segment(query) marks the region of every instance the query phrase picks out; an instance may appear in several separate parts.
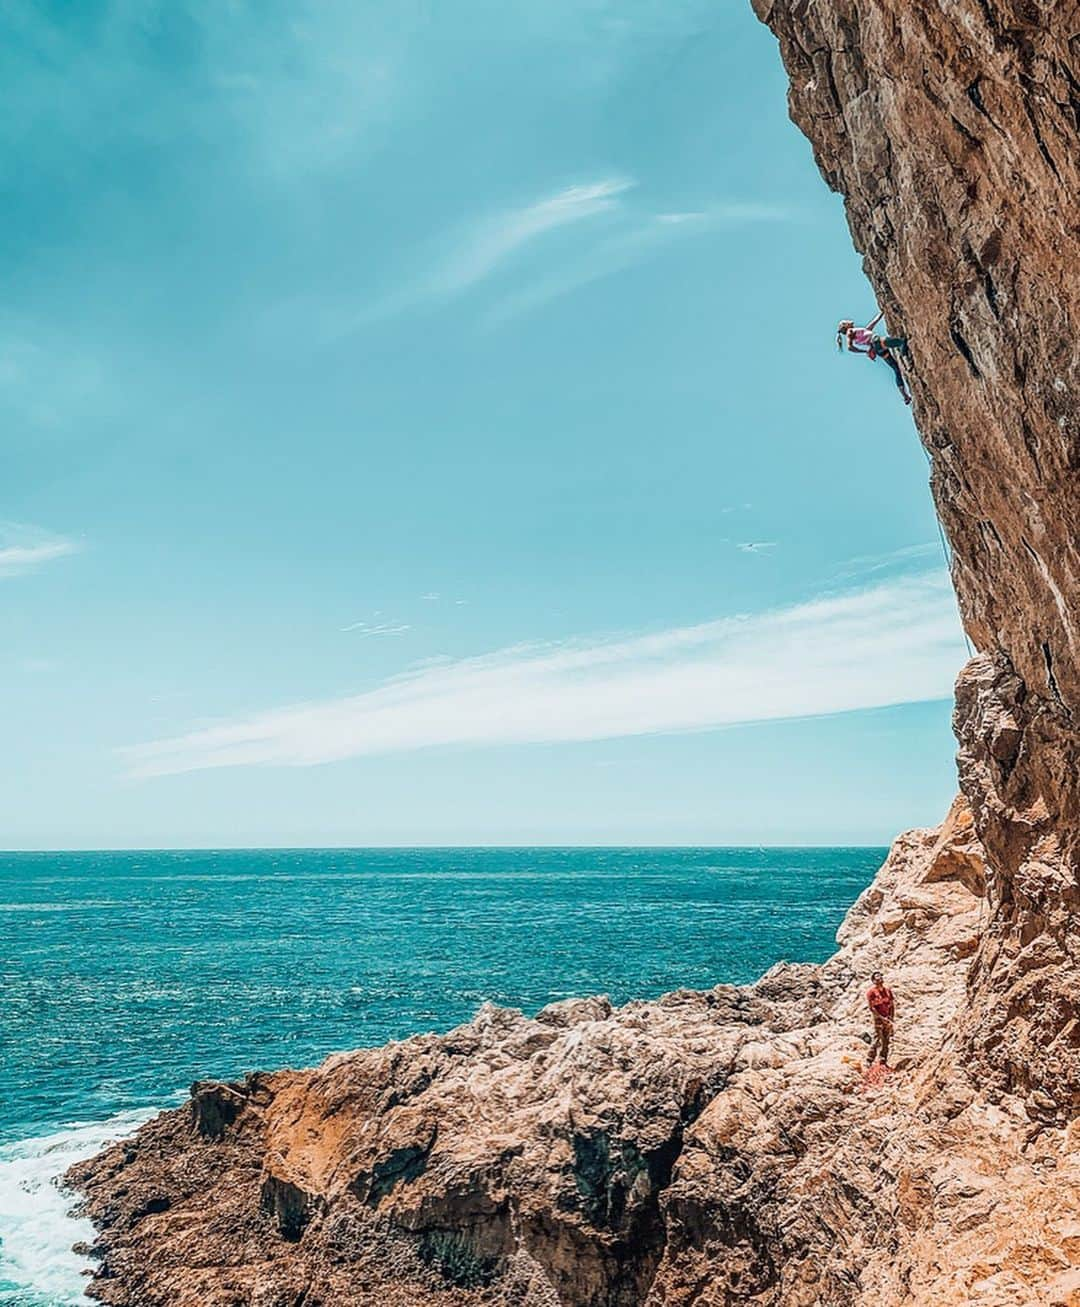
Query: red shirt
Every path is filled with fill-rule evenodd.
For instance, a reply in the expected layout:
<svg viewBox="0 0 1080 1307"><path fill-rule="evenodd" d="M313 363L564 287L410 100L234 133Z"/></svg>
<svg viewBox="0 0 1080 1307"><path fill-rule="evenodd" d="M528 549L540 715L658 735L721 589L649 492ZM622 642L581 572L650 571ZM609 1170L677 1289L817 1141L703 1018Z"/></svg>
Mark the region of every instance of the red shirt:
<svg viewBox="0 0 1080 1307"><path fill-rule="evenodd" d="M876 1016L891 1019L894 1013L894 998L891 990L884 986L879 987L874 985L867 992L867 1001L871 1010Z"/></svg>

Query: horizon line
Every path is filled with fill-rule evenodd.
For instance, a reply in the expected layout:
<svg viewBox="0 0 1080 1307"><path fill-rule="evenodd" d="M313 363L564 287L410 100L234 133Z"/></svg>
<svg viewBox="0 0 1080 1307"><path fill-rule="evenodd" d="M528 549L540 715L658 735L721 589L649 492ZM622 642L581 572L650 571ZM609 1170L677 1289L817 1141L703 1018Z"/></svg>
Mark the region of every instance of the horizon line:
<svg viewBox="0 0 1080 1307"><path fill-rule="evenodd" d="M372 844L262 845L87 846L31 847L0 849L0 857L28 855L43 856L80 853L151 854L174 853L351 852L387 852L558 851L596 850L601 851L631 851L645 849L681 851L696 850L759 850L848 849L855 850L888 849L898 836L907 832L903 830L886 843L833 843L829 842L775 843L764 841L728 844L720 843L489 843ZM906 830L923 828L910 826Z"/></svg>

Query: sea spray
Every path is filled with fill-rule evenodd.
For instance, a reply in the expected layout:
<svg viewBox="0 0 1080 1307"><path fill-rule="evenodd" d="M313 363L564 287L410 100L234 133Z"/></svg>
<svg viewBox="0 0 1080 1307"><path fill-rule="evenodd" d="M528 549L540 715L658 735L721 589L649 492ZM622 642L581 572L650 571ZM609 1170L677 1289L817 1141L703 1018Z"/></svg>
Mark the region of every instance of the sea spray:
<svg viewBox="0 0 1080 1307"><path fill-rule="evenodd" d="M86 1259L73 1251L73 1244L94 1239L94 1229L88 1220L71 1215L76 1198L60 1186L62 1176L72 1164L100 1151L106 1144L129 1135L155 1113L142 1109L121 1113L101 1122L72 1124L56 1132L0 1146L0 1303L12 1307L53 1307L84 1302Z"/></svg>

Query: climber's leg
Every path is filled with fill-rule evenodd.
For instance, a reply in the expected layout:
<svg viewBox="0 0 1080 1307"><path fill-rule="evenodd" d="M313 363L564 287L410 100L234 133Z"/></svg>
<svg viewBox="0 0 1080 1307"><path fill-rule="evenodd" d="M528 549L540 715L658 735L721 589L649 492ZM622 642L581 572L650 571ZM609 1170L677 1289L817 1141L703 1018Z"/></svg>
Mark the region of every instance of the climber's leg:
<svg viewBox="0 0 1080 1307"><path fill-rule="evenodd" d="M900 365L894 354L887 350L878 354L889 366L893 371L896 384L906 404L911 404L911 397L907 390Z"/></svg>

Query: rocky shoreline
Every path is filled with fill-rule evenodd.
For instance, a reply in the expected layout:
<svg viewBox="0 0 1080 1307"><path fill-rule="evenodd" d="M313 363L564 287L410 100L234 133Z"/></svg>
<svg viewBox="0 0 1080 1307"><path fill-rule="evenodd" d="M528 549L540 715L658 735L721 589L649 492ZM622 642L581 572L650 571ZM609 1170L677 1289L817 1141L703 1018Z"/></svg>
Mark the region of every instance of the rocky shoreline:
<svg viewBox="0 0 1080 1307"><path fill-rule="evenodd" d="M956 1172L921 1126L922 1103L945 1095L953 1113L949 1129L974 1135L983 1105L955 1067L957 1023L984 902L984 863L967 808L959 801L941 829L903 835L838 932L839 952L823 967L779 964L752 986L681 992L615 1009L598 998L556 1003L531 1018L489 1006L458 1030L331 1058L316 1070L254 1075L236 1084L199 1083L187 1107L165 1115L70 1174L100 1232L94 1295L111 1304L514 1303L849 1302L853 1264L874 1277L887 1302L915 1270L904 1263L924 1213L895 1207L901 1177L903 1194L947 1193L948 1226L929 1235L939 1249L947 1232L970 1228L1000 1176ZM892 1075L881 1085L866 1078L865 978L885 968L902 1001ZM998 1135L1031 1129L1031 1104L1002 1107Z"/></svg>
<svg viewBox="0 0 1080 1307"><path fill-rule="evenodd" d="M968 1076L963 1048L967 980L985 919L985 859L965 803L958 801L941 829L904 834L840 928L837 954L822 966L779 964L752 986L680 992L614 1009L603 999L568 1000L530 1017L489 1006L453 1032L335 1056L314 1070L252 1075L240 1083L197 1083L188 1103L69 1173L99 1231L92 1295L116 1307L351 1304L518 1304L522 1307L758 1303L1073 1303L1080 1292L1077 1135L1047 1096L988 1093ZM901 997L892 1073L882 1081L866 1073L865 983L880 967Z"/></svg>

